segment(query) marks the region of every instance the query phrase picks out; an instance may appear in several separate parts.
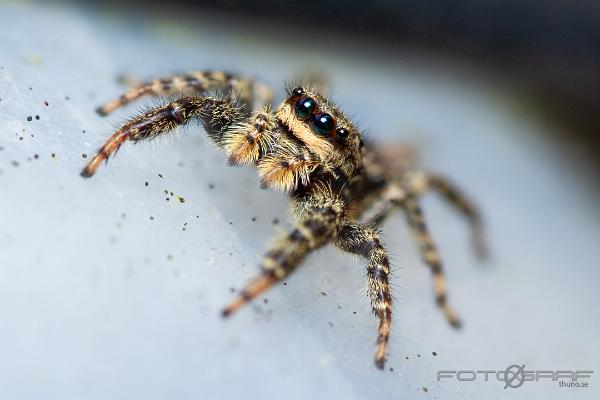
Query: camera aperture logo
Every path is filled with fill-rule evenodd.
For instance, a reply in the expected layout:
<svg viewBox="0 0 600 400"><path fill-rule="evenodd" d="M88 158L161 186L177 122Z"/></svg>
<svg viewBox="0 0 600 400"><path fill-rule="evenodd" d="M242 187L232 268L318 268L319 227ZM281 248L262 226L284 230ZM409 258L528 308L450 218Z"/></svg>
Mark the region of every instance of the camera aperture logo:
<svg viewBox="0 0 600 400"><path fill-rule="evenodd" d="M521 387L526 382L533 382L548 381L557 382L559 387L574 388L585 388L589 387L589 380L594 371L590 370L525 370L525 364L513 364L502 370L441 370L437 371L437 381L448 380L454 379L463 382L482 380L487 382L493 380L503 383L505 389L511 388L514 389Z"/></svg>

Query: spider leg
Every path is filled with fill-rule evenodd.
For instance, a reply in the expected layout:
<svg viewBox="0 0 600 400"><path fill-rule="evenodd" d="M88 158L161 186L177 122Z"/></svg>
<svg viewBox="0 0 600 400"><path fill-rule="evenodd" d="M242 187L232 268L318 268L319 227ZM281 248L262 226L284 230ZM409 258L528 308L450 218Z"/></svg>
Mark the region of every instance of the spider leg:
<svg viewBox="0 0 600 400"><path fill-rule="evenodd" d="M403 208L407 216L408 221L418 242L423 260L430 268L433 276L435 298L438 305L444 312L449 323L454 327L458 327L462 324L454 311L449 305L447 300L446 285L446 280L443 274L443 269L440 257L437 249L431 237L423 218L423 213L415 195L408 193L402 203Z"/></svg>
<svg viewBox="0 0 600 400"><path fill-rule="evenodd" d="M102 163L115 153L125 141L137 142L143 140L152 139L169 132L179 126L184 125L194 118L199 118L202 122L207 133L214 142L221 147L225 146L225 133L230 126L241 122L244 118L241 110L227 98L199 97L184 97L165 105L152 109L145 113L132 119L115 132L105 143L80 174L84 177L91 177Z"/></svg>
<svg viewBox="0 0 600 400"><path fill-rule="evenodd" d="M430 190L436 191L458 211L466 217L469 223L471 230L471 239L475 255L481 259L487 257L488 251L483 231L483 226L482 219L478 210L475 206L457 187L450 183L447 179L436 174L431 174L420 171L407 174L401 186L390 182L384 189L380 200L372 206L367 215L362 219L368 224L381 225L385 220L397 206L401 206L407 189L416 196L419 196Z"/></svg>
<svg viewBox="0 0 600 400"><path fill-rule="evenodd" d="M126 78L128 82L133 83L133 87L117 98L107 102L95 110L98 114L105 116L133 101L145 96L168 96L178 94L202 94L210 90L217 90L222 89L228 92L235 92L248 112L253 109L254 92L261 97L263 103L270 102L272 94L269 88L262 83L221 71L195 71L187 74L170 76L140 83L130 77Z"/></svg>
<svg viewBox="0 0 600 400"><path fill-rule="evenodd" d="M396 184L388 183L385 187L382 192L381 198L371 206L368 212L361 219L366 225L381 226L383 223L396 208L400 206L405 196L405 189Z"/></svg>
<svg viewBox="0 0 600 400"><path fill-rule="evenodd" d="M307 216L289 233L277 242L266 254L262 261L260 274L255 278L240 292L239 296L221 312L224 317L229 316L293 272L310 252L329 242L336 233L341 213L338 206L334 200L333 204L323 204L308 210Z"/></svg>
<svg viewBox="0 0 600 400"><path fill-rule="evenodd" d="M382 370L384 366L387 346L391 328L392 300L389 282L390 266L387 253L381 243L377 229L369 225L353 223L346 223L341 228L337 238L336 245L346 251L363 256L370 261L367 269L368 279L368 290L373 311L380 321L379 325L375 356L375 365Z"/></svg>
<svg viewBox="0 0 600 400"><path fill-rule="evenodd" d="M471 230L471 235L474 251L476 256L481 259L486 258L489 253L483 231L483 225L481 216L477 208L472 201L462 194L460 190L444 177L434 174L427 174L427 181L430 188L436 191L457 210L463 214L468 219Z"/></svg>

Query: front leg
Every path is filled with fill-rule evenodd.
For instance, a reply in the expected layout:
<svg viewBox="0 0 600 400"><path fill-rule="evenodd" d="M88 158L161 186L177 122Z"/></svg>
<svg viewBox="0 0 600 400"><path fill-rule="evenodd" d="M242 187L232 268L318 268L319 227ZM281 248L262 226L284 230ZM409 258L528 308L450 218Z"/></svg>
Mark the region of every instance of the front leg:
<svg viewBox="0 0 600 400"><path fill-rule="evenodd" d="M375 357L375 363L378 368L383 369L385 362L386 351L391 328L392 300L389 282L390 268L389 259L386 251L381 244L378 231L373 226L354 223L347 223L341 227L337 237L336 245L346 251L363 256L370 261L367 269L368 279L368 291L373 311L380 320Z"/></svg>
<svg viewBox="0 0 600 400"><path fill-rule="evenodd" d="M301 220L290 233L278 241L267 253L262 261L260 274L241 291L238 297L223 310L222 315L226 317L232 314L240 308L292 273L310 252L330 242L336 236L343 212L343 203L336 197L328 198L325 192L305 198L297 206L304 209Z"/></svg>
<svg viewBox="0 0 600 400"><path fill-rule="evenodd" d="M220 147L225 147L226 138L224 135L231 126L242 122L244 117L240 109L227 98L201 97L184 97L165 105L152 109L145 113L132 119L113 134L99 150L95 157L90 161L81 173L82 176L87 178L93 176L99 166L118 150L123 143L127 141L135 142L152 139L170 132L179 126L185 125L194 118L200 118L209 137Z"/></svg>

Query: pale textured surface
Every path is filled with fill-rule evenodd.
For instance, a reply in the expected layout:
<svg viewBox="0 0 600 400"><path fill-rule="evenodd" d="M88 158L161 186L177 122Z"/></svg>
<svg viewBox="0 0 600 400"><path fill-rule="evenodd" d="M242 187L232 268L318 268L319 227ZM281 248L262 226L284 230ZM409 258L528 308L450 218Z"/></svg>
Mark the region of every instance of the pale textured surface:
<svg viewBox="0 0 600 400"><path fill-rule="evenodd" d="M600 228L599 195L575 150L543 143L543 132L552 129L507 108L506 97L457 76L426 59L352 57L351 44L343 51L326 53L330 47L291 49L241 31L223 35L218 21L197 29L195 24L150 20L128 27L123 18L58 7L0 4L0 147L0 399L333 398L494 398L509 394L499 382L435 382L437 369L500 369L516 363L535 369L599 369L598 271ZM479 266L469 252L466 224L433 197L424 201L429 221L448 268L450 298L467 324L461 332L451 331L433 304L429 273L421 263L403 219L395 217L386 225L384 237L393 256L396 310L387 371L381 372L372 366L376 324L362 291L365 263L328 248L311 257L284 287L280 286L227 322L219 317L219 309L231 299L230 287L240 287L256 272L260 257L272 237L286 227L284 195L259 190L253 170L226 168L224 159L194 125L171 144L128 146L90 181L77 175L85 162L80 155L92 153L132 109L103 120L92 111L101 102L121 93L114 77L124 71L147 77L200 68L228 68L263 77L281 93L282 82L308 65L331 74L336 96L373 139L402 140L418 145L424 165L447 173L483 205L495 258ZM589 390L562 389L553 383L528 383L510 393L511 398L597 398L600 383L595 376ZM184 197L186 203L165 199L164 189ZM283 222L273 227L273 217Z"/></svg>

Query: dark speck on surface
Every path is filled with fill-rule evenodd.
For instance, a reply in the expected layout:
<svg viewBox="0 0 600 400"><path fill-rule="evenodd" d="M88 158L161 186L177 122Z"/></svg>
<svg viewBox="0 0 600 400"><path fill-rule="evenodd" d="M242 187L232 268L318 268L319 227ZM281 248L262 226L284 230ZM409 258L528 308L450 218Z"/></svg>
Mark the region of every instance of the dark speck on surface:
<svg viewBox="0 0 600 400"><path fill-rule="evenodd" d="M173 255L171 254L167 254L166 258L170 261L173 260Z"/></svg>
<svg viewBox="0 0 600 400"><path fill-rule="evenodd" d="M34 154L34 159L39 159L39 155L38 154Z"/></svg>
<svg viewBox="0 0 600 400"><path fill-rule="evenodd" d="M209 189L214 189L215 187L216 186L212 183L209 183L208 185Z"/></svg>
<svg viewBox="0 0 600 400"><path fill-rule="evenodd" d="M56 154L55 153L51 153L51 157L54 158L56 157Z"/></svg>
<svg viewBox="0 0 600 400"><path fill-rule="evenodd" d="M163 175L159 173L158 176L161 178L163 178Z"/></svg>
<svg viewBox="0 0 600 400"><path fill-rule="evenodd" d="M32 121L32 116L28 116L27 119L27 121Z"/></svg>
<svg viewBox="0 0 600 400"><path fill-rule="evenodd" d="M428 388L426 387L424 387L422 388L423 392L428 392Z"/></svg>
<svg viewBox="0 0 600 400"><path fill-rule="evenodd" d="M39 114L38 116L37 114L35 117L36 120L39 120L40 118Z"/></svg>
<svg viewBox="0 0 600 400"><path fill-rule="evenodd" d="M19 167L19 162L15 160L12 160L11 163L14 167Z"/></svg>
<svg viewBox="0 0 600 400"><path fill-rule="evenodd" d="M185 199L183 197L179 196L177 196L177 200L178 199L180 203L184 203L185 201Z"/></svg>
<svg viewBox="0 0 600 400"><path fill-rule="evenodd" d="M437 356L437 352L433 351L432 354L433 356Z"/></svg>
<svg viewBox="0 0 600 400"><path fill-rule="evenodd" d="M86 159L87 158L87 154L86 153L82 153L81 156L82 158Z"/></svg>
<svg viewBox="0 0 600 400"><path fill-rule="evenodd" d="M257 217L252 217L251 219L254 223L257 219Z"/></svg>
<svg viewBox="0 0 600 400"><path fill-rule="evenodd" d="M49 106L49 104L47 100L45 100L44 103L45 106Z"/></svg>
<svg viewBox="0 0 600 400"><path fill-rule="evenodd" d="M392 367L389 368L390 372L394 372L394 368Z"/></svg>
<svg viewBox="0 0 600 400"><path fill-rule="evenodd" d="M152 216L150 216L150 220L154 220L154 217Z"/></svg>
<svg viewBox="0 0 600 400"><path fill-rule="evenodd" d="M274 218L272 221L272 224L275 225L279 224L279 220L278 218Z"/></svg>
<svg viewBox="0 0 600 400"><path fill-rule="evenodd" d="M321 291L320 294L323 296L327 296L326 292Z"/></svg>
<svg viewBox="0 0 600 400"><path fill-rule="evenodd" d="M146 188L149 184L148 181L146 181L145 184Z"/></svg>

